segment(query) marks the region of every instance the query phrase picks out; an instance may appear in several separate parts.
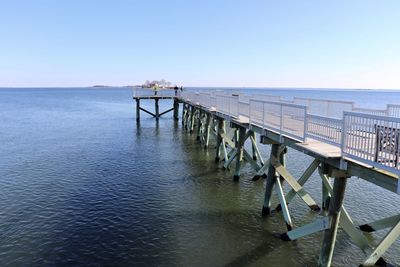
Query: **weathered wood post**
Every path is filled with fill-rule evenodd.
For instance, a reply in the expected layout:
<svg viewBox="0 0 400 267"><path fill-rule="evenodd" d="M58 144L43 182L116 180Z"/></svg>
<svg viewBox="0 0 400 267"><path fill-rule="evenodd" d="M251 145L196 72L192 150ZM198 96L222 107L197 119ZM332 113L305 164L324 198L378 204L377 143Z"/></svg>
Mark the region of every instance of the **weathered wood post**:
<svg viewBox="0 0 400 267"><path fill-rule="evenodd" d="M139 121L140 121L140 99L138 98L136 98L136 120Z"/></svg>
<svg viewBox="0 0 400 267"><path fill-rule="evenodd" d="M237 140L235 143L237 152L236 155L236 160L235 173L233 177L234 182L235 181L239 181L240 175L241 164L243 159L244 147L244 145L246 137L246 128L242 127L237 127L239 128L237 132L238 135Z"/></svg>
<svg viewBox="0 0 400 267"><path fill-rule="evenodd" d="M188 104L186 110L186 120L185 118L186 124L185 122L186 127L186 131L189 132L190 128L190 125L192 113L192 106Z"/></svg>
<svg viewBox="0 0 400 267"><path fill-rule="evenodd" d="M158 104L159 100L158 98L155 98L155 111L156 119L159 119L159 102Z"/></svg>
<svg viewBox="0 0 400 267"><path fill-rule="evenodd" d="M212 120L212 114L206 114L206 118L205 133L204 147L207 148L209 144L210 129L210 125Z"/></svg>
<svg viewBox="0 0 400 267"><path fill-rule="evenodd" d="M191 106L190 121L190 125L189 132L192 133L193 133L194 129L195 120L195 116L196 110L194 106Z"/></svg>
<svg viewBox="0 0 400 267"><path fill-rule="evenodd" d="M262 214L263 216L268 215L270 214L271 204L272 191L277 178L276 175L276 170L272 162L272 159L277 159L278 157L278 153L280 146L280 144L272 144L271 147L270 160L268 170L265 194L263 207L262 210Z"/></svg>
<svg viewBox="0 0 400 267"><path fill-rule="evenodd" d="M256 135L254 131L251 131L251 137L250 137L252 140L252 154L253 160L257 161L256 160L258 159L257 154L256 138Z"/></svg>
<svg viewBox="0 0 400 267"><path fill-rule="evenodd" d="M279 155L279 162L285 169L286 165L286 159L287 147L285 146L281 146L281 153ZM280 180L283 184L284 179L281 175L279 175Z"/></svg>
<svg viewBox="0 0 400 267"><path fill-rule="evenodd" d="M182 109L182 121L181 119L182 126L185 126L186 120L186 103L183 102Z"/></svg>
<svg viewBox="0 0 400 267"><path fill-rule="evenodd" d="M186 131L189 131L190 123L191 110L191 106L187 104L186 103L185 114L185 127Z"/></svg>
<svg viewBox="0 0 400 267"><path fill-rule="evenodd" d="M198 110L197 125L197 138L196 136L197 141L201 141L202 129L202 115L203 113L201 109Z"/></svg>
<svg viewBox="0 0 400 267"><path fill-rule="evenodd" d="M220 160L221 145L223 144L222 141L222 137L221 135L224 130L224 120L220 118L217 118L217 136L216 153L215 161L217 164Z"/></svg>
<svg viewBox="0 0 400 267"><path fill-rule="evenodd" d="M335 169L335 173L328 176L334 177L333 194L329 206L329 210L328 214L329 218L329 226L324 232L323 242L318 262L318 266L327 267L331 265L332 258L335 245L336 238L340 217L341 209L343 202L347 180L348 176L343 172Z"/></svg>
<svg viewBox="0 0 400 267"><path fill-rule="evenodd" d="M179 120L179 100L175 98L174 101L173 106L174 110L174 114L173 116L175 120Z"/></svg>
<svg viewBox="0 0 400 267"><path fill-rule="evenodd" d="M322 214L326 216L327 214L328 216L329 204L331 199L331 195L329 192L329 191L324 182L324 180L322 180ZM330 167L326 164L322 164L322 165L320 168L320 172L323 174L328 174L328 167ZM328 182L330 182L330 178L329 176L325 176L328 178Z"/></svg>

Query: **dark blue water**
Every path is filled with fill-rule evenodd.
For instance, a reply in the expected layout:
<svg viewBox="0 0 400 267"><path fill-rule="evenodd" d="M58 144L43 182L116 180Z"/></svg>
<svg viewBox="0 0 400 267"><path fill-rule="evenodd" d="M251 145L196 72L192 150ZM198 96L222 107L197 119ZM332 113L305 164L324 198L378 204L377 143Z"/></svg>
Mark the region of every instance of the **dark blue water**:
<svg viewBox="0 0 400 267"><path fill-rule="evenodd" d="M264 266L314 266L319 250L321 235L317 234L294 242L283 242L276 235L286 230L280 214L265 219L260 216L264 190L264 181L251 182L252 171L246 167L239 183L232 183L232 173L223 170L214 163L214 149L201 149L194 137L182 131L180 124L173 121L170 114L157 122L143 113L140 125L135 122L135 109L129 88L115 88L103 89L82 88L78 89L0 89L0 266ZM399 213L400 197L357 178L351 178L345 198L347 209L357 224ZM279 92L286 97L299 96L342 99L342 95L367 107L383 107L385 102L399 102L400 93L368 91L325 92L284 90ZM356 266L366 256L340 231L334 259L335 266ZM288 151L288 169L298 177L312 160L296 151ZM308 210L298 198L290 206L296 227L310 221L317 215ZM320 179L315 174L306 188L316 200L320 202ZM400 263L400 245L398 240L385 257L392 263ZM260 146L262 153L267 157L269 150L268 146ZM385 232L372 235L371 239L377 241ZM163 100L162 109L170 108L171 103ZM153 103L142 102L151 110ZM276 91L265 91L277 95Z"/></svg>

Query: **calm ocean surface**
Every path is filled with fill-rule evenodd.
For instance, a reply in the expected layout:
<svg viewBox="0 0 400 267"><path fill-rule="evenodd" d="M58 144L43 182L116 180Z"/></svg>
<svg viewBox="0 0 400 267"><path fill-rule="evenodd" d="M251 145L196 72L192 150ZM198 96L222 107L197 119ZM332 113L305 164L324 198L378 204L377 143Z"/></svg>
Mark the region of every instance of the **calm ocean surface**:
<svg viewBox="0 0 400 267"><path fill-rule="evenodd" d="M214 149L201 149L194 137L182 132L181 122L174 122L169 114L158 122L143 113L140 125L135 121L135 108L129 88L113 88L101 89L85 88L59 89L0 89L0 266L277 266L314 266L318 255L322 234L317 234L292 242L281 241L278 235L286 230L280 213L266 219L260 216L264 191L264 181L251 182L252 171L246 167L239 183L232 183L232 172L221 170L214 162ZM357 178L351 178L346 191L345 206L355 222L359 224L400 213L400 196L394 194ZM361 107L384 108L386 103L400 103L400 91L335 90L319 91L315 90L263 89L265 93L281 95L286 98L296 96L353 100ZM365 256L343 232L339 232L334 258L334 266L357 266ZM296 226L312 221L318 215L308 210L301 200L297 199L289 206ZM311 158L290 149L287 160L289 169L297 178L310 162ZM320 204L321 198L321 181L315 174L305 187ZM384 256L390 263L400 265L400 239ZM260 145L262 154L267 158L269 147ZM371 240L378 240L386 231L371 235ZM161 101L163 110L172 106L169 101ZM148 106L152 109L153 102L148 102ZM249 92L261 92L254 89Z"/></svg>

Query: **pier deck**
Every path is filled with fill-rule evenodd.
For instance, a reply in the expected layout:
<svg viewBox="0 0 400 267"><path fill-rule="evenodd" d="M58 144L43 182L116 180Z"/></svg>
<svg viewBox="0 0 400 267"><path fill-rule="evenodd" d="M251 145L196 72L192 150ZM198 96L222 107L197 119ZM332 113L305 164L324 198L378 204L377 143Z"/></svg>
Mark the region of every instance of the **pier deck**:
<svg viewBox="0 0 400 267"><path fill-rule="evenodd" d="M229 92L216 91L200 93L189 91L184 91L168 97L174 100L174 116L177 120L179 103L183 103L182 118L183 127L190 133L197 132L197 138L208 148L210 129L217 135L216 154L216 162L224 159L223 167L227 168L235 161L234 182L239 179L242 166L247 163L256 171L253 179L266 178L265 196L262 211L263 216L270 215L272 193L275 188L280 203L275 209L282 213L288 231L280 236L285 240L294 240L323 230L324 236L318 263L319 266L330 266L336 239L336 233L339 226L348 234L355 244L361 248L368 255L362 265L367 266L384 263L383 254L400 235L400 215L395 216L359 226L355 225L343 205L343 201L347 179L355 176L400 195L400 105L388 105L385 110L357 108L353 102L315 99L295 98L291 101L283 100L278 96L259 95L251 96ZM294 229L290 214L289 204L295 195L299 196L311 210L321 210L325 216L321 219L317 218L311 223ZM288 152L287 146L310 156L315 160L297 180L286 168L285 156ZM317 169L322 181L322 207L320 208L302 186ZM376 247L366 238L365 233L385 228L391 229ZM271 154L268 159L263 159L257 148L256 134L260 135L260 144L271 145ZM138 98L134 97L139 105L140 99L158 99L151 95L143 95ZM291 189L286 195L281 187L284 180ZM247 151L244 147L246 140L251 140L252 152ZM233 129L233 133L227 131L226 122Z"/></svg>
<svg viewBox="0 0 400 267"><path fill-rule="evenodd" d="M152 116L157 119L158 119L163 115L172 111L174 111L174 118L178 120L179 105L178 98L177 98L179 90L167 89L158 90L148 89L135 89L132 93L132 97L136 102L136 117L137 121L140 121L140 110ZM159 100L174 100L173 107L165 111L161 112L159 110ZM154 113L140 106L140 100L154 100Z"/></svg>

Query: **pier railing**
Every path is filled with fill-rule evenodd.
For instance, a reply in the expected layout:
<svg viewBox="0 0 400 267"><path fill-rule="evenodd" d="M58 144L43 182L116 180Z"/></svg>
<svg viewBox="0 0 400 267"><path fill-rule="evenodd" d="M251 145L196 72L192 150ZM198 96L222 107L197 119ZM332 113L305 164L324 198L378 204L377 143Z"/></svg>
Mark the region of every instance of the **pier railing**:
<svg viewBox="0 0 400 267"><path fill-rule="evenodd" d="M388 104L387 107L387 115L390 116L400 118L400 105Z"/></svg>
<svg viewBox="0 0 400 267"><path fill-rule="evenodd" d="M238 117L238 102L239 98L238 96L230 95L217 94L216 97L216 110L227 115L235 117Z"/></svg>
<svg viewBox="0 0 400 267"><path fill-rule="evenodd" d="M250 95L246 95L240 94L242 95L239 95L238 109L238 113L239 119L245 121L249 121L250 115L250 101L251 97Z"/></svg>
<svg viewBox="0 0 400 267"><path fill-rule="evenodd" d="M342 132L343 122L341 119L337 119L320 116L308 114L307 117L307 126L306 135L311 138L337 146L341 147Z"/></svg>
<svg viewBox="0 0 400 267"><path fill-rule="evenodd" d="M199 104L204 107L209 108L211 108L212 104L211 103L211 94L209 93L199 93L198 98Z"/></svg>
<svg viewBox="0 0 400 267"><path fill-rule="evenodd" d="M240 123L247 123L271 131L303 143L308 139L312 139L338 147L345 158L365 163L375 167L384 169L400 174L400 105L388 105L386 110L380 109L356 108L352 101L325 100L302 98L294 98L293 102L283 101L279 97L269 96L233 94L228 92L216 92L198 93L185 91L180 95L183 99L225 115ZM275 99L280 101L271 101L266 99Z"/></svg>
<svg viewBox="0 0 400 267"><path fill-rule="evenodd" d="M256 94L251 96L253 97L251 98L259 99L257 100L270 101L278 102L282 101L281 96L270 95L262 94Z"/></svg>
<svg viewBox="0 0 400 267"><path fill-rule="evenodd" d="M314 115L332 118L342 118L344 111L352 111L354 107L354 102L348 101L331 100L319 99L306 98L294 97L293 102L296 104L307 106L309 114Z"/></svg>
<svg viewBox="0 0 400 267"><path fill-rule="evenodd" d="M265 101L254 99L250 99L249 122L257 126L276 132L276 133L290 137L296 140L305 141L306 118L307 115L305 106L278 102Z"/></svg>
<svg viewBox="0 0 400 267"><path fill-rule="evenodd" d="M374 115L349 112L344 112L343 130L344 136L342 144L342 152L343 156L380 168L395 172L400 174L400 166L399 162L400 156L400 118L396 118L384 116L378 116Z"/></svg>
<svg viewBox="0 0 400 267"><path fill-rule="evenodd" d="M386 109L376 109L362 108L354 107L352 111L355 112L367 114L377 115L381 116L385 116L388 115L388 110Z"/></svg>
<svg viewBox="0 0 400 267"><path fill-rule="evenodd" d="M154 96L163 97L179 97L181 92L180 90L168 89L163 89L141 88L135 88L132 92L133 97L156 97Z"/></svg>

